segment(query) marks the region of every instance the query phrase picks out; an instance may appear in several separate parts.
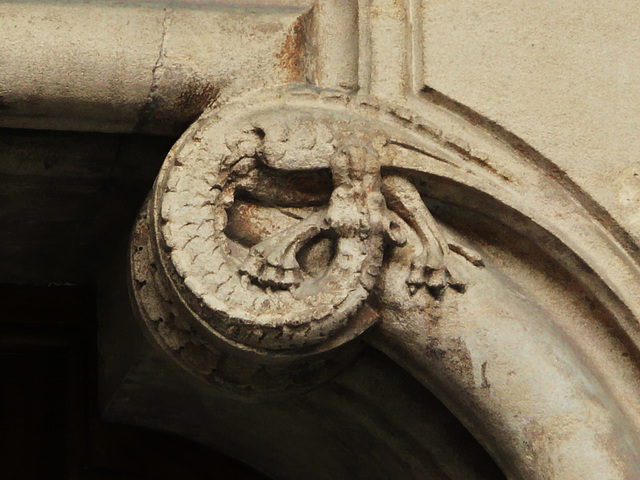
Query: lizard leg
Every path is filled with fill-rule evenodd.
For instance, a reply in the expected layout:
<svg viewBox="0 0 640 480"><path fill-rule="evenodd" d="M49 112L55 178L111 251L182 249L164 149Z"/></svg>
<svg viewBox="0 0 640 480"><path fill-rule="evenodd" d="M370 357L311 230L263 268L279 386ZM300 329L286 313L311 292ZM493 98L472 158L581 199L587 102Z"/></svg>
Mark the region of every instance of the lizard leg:
<svg viewBox="0 0 640 480"><path fill-rule="evenodd" d="M466 286L461 279L451 273L449 264L450 248L435 220L424 203L418 191L412 182L403 177L394 175L383 176L383 192L388 206L406 222L417 234L420 240L420 244L411 264L410 271L406 281L412 293L424 285L435 296L441 295L448 286L463 292Z"/></svg>
<svg viewBox="0 0 640 480"><path fill-rule="evenodd" d="M247 258L241 264L239 270L242 274L246 274L257 283L271 287L288 289L299 285L302 281L302 272L296 257L301 248L311 239L328 229L325 221L326 211L320 211L312 214L295 225L272 236L252 247Z"/></svg>

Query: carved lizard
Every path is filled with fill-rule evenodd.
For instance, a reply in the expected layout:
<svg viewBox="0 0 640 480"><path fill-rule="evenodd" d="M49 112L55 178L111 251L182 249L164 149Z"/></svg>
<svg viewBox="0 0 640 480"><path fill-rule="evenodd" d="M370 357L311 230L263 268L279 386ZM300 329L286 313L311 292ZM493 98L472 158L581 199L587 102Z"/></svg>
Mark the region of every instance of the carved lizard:
<svg viewBox="0 0 640 480"><path fill-rule="evenodd" d="M330 194L299 191L295 185L289 184L279 172L301 170L300 162L294 153L301 150L289 142L289 155L277 156L277 162L272 161L271 155L258 155L249 168L242 168L242 174L229 184L228 198L231 203L237 189L272 205L328 203L327 207L311 214L297 224L274 235L252 247L247 258L240 264L240 271L257 283L273 288L292 289L302 283L302 273L296 257L301 248L314 237L321 234L344 238L357 236L382 235L393 245L401 246L406 243L398 217L417 233L419 244L406 281L412 294L424 285L433 296L440 296L448 286L460 292L465 291L466 284L449 270L451 248L476 266L483 265L478 255L459 245L449 245L413 183L400 175L382 175L378 153L371 142L362 137L343 139L339 148L335 148L332 154L313 158L304 164L305 171L329 167L333 183L333 190ZM270 138L268 129L259 128L259 135L265 139L262 151L273 152L283 142L281 134L277 139ZM268 188L275 183L279 188Z"/></svg>

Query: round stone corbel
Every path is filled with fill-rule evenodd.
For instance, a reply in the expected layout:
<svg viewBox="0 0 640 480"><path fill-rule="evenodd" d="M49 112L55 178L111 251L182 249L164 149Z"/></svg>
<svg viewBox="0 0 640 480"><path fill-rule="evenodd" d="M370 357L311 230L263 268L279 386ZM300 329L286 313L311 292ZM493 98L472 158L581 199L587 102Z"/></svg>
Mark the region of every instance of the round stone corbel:
<svg viewBox="0 0 640 480"><path fill-rule="evenodd" d="M421 249L416 252L404 282L411 295L422 287L436 298L448 288L464 292L465 282L446 262L451 251L412 183L396 173L382 174L383 161L397 145L416 144L415 134L397 125L397 119L375 101L335 91L320 91L305 87L288 87L245 97L207 113L186 132L170 152L138 220L131 245L131 286L142 322L156 344L188 370L214 384L237 392L266 395L315 384L331 376L357 349L356 338L376 321L377 313L367 304L382 267L384 245L403 245L402 225L411 227L420 237ZM478 265L483 262L461 246L456 251Z"/></svg>
<svg viewBox="0 0 640 480"><path fill-rule="evenodd" d="M384 226L392 222L380 194L381 177L377 153L361 123L312 107L285 110L256 99L232 104L202 117L183 136L170 153L136 225L131 246L131 269L132 289L145 329L162 349L190 372L232 392L260 396L307 387L332 376L357 348L351 341L372 324L376 315L365 304L381 266ZM311 193L278 172L311 171L307 184L317 176L316 171L330 168L334 189L331 193L331 179L319 175L324 186ZM257 211L260 218L242 218L241 211ZM275 94L276 103L284 101L285 92ZM310 251L304 244L315 242ZM286 227L278 230L276 222Z"/></svg>

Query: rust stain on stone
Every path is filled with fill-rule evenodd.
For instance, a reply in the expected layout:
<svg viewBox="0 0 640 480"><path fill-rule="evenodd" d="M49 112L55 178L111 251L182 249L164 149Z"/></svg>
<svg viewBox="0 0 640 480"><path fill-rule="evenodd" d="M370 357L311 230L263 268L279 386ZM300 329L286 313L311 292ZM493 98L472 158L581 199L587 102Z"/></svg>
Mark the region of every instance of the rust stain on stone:
<svg viewBox="0 0 640 480"><path fill-rule="evenodd" d="M287 76L286 80L290 82L304 81L305 77L304 70L305 38L307 27L307 16L300 16L292 26L280 50L276 56L279 60L280 67L287 72Z"/></svg>
<svg viewBox="0 0 640 480"><path fill-rule="evenodd" d="M182 112L185 118L194 119L198 117L203 112L205 108L217 98L218 94L218 90L214 85L210 83L194 81L189 84L180 94L176 100L176 104L178 111Z"/></svg>
<svg viewBox="0 0 640 480"><path fill-rule="evenodd" d="M455 377L459 378L463 385L473 388L475 387L473 368L473 363L469 349L461 338L449 338L443 339L436 337L427 337L425 344L425 349L424 351L426 358L439 364L446 370L452 373ZM483 376L486 373L486 365L482 367ZM488 381L485 388L489 387Z"/></svg>

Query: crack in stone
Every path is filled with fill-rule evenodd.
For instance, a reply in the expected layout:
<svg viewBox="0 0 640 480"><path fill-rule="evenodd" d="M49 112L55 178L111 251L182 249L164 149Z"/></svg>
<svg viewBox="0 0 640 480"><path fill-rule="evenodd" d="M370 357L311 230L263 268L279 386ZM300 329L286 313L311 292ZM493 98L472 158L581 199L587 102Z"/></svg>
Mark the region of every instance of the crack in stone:
<svg viewBox="0 0 640 480"><path fill-rule="evenodd" d="M149 121L152 115L154 109L155 95L159 87L158 86L159 77L158 72L164 65L164 60L166 52L166 43L167 35L173 11L169 8L165 8L162 26L162 32L158 56L152 69L152 79L146 99L139 115L138 120L134 128L134 131L141 131L143 128Z"/></svg>

